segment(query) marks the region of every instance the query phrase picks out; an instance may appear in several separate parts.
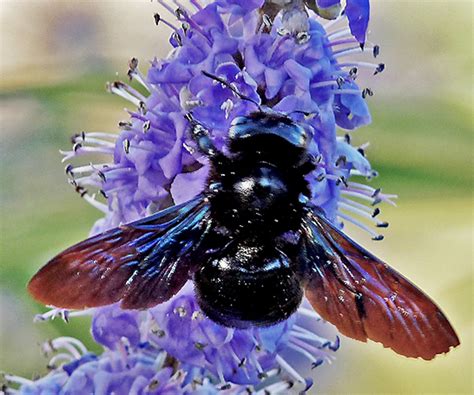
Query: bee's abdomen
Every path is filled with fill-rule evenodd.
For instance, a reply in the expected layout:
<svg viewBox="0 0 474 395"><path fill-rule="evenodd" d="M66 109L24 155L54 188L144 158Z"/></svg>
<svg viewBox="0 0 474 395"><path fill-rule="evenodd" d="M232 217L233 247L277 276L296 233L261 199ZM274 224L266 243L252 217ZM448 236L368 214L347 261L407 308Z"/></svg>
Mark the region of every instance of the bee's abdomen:
<svg viewBox="0 0 474 395"><path fill-rule="evenodd" d="M196 273L194 278L199 304L204 313L212 320L225 326L244 328L251 326L269 326L286 319L297 309L302 299L303 292L296 274L288 258L282 254L275 253L269 255L251 247L240 246L236 251L228 253L207 263Z"/></svg>

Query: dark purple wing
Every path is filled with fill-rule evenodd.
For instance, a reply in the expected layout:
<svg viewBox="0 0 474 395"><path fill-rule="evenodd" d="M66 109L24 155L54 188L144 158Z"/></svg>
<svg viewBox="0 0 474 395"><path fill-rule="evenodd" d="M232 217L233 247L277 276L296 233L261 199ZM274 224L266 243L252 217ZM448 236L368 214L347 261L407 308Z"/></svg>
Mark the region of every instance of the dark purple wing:
<svg viewBox="0 0 474 395"><path fill-rule="evenodd" d="M304 222L304 260L309 278L306 287L306 295L315 310L326 320L334 324L342 334L361 341L374 340L402 355L430 360L438 354L448 352L450 348L459 345L459 339L445 316L430 298L408 280L353 241L326 220L323 215L315 210L309 213Z"/></svg>
<svg viewBox="0 0 474 395"><path fill-rule="evenodd" d="M133 223L121 226L90 238L69 248L55 257L36 273L28 285L28 290L36 300L46 304L64 308L79 309L110 304L121 300L122 308L135 309L150 307L165 301L177 293L189 278L192 271L200 264L199 253L199 245L210 227L209 215L209 207L204 197L200 196L182 205L175 206Z"/></svg>

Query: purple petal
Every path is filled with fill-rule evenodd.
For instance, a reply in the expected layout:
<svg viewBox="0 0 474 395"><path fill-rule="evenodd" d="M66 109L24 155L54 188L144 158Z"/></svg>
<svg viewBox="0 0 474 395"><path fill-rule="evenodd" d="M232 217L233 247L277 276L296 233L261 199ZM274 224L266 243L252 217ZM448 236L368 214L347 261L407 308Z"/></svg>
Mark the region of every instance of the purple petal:
<svg viewBox="0 0 474 395"><path fill-rule="evenodd" d="M182 173L177 175L174 180L171 186L171 194L175 203L176 204L180 204L185 202L191 199L197 195L202 192L205 186L209 170L207 166L203 166L203 167L193 172L189 173Z"/></svg>
<svg viewBox="0 0 474 395"><path fill-rule="evenodd" d="M350 30L354 36L361 44L365 44L366 34L367 30L370 16L370 5L369 0L347 0L347 5L345 11L349 21Z"/></svg>

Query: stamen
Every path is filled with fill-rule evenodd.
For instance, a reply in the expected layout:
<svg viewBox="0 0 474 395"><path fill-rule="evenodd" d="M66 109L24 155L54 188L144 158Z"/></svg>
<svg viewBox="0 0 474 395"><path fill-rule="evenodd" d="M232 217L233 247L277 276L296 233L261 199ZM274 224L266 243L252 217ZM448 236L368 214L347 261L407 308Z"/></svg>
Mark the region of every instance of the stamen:
<svg viewBox="0 0 474 395"><path fill-rule="evenodd" d="M304 307L300 307L297 311L297 314L300 314L309 318L315 319L316 321L320 321L321 319L321 318L315 311Z"/></svg>
<svg viewBox="0 0 474 395"><path fill-rule="evenodd" d="M162 0L157 0L159 4L161 4L173 17L177 17L176 16L175 10L172 7L168 5L166 1Z"/></svg>
<svg viewBox="0 0 474 395"><path fill-rule="evenodd" d="M280 381L256 392L256 395L276 395L286 393L285 391L293 387L293 383L290 381Z"/></svg>
<svg viewBox="0 0 474 395"><path fill-rule="evenodd" d="M302 327L298 325L295 325L291 328L295 331L291 334L302 339L313 341L321 345L325 344L329 341L328 340L319 336L305 328Z"/></svg>
<svg viewBox="0 0 474 395"><path fill-rule="evenodd" d="M267 376L260 364L256 356L255 357L255 353L251 353L250 355L250 359L253 364L254 364L256 369L258 373L258 377L261 379L263 379L267 377Z"/></svg>
<svg viewBox="0 0 474 395"><path fill-rule="evenodd" d="M354 38L347 38L349 39L344 39L333 41L330 42L327 46L331 47L341 45L357 43L357 40ZM359 49L360 51L360 46Z"/></svg>
<svg viewBox="0 0 474 395"><path fill-rule="evenodd" d="M290 340L289 343L289 348L290 348L306 357L311 363L313 365L319 360L315 358L312 354L305 349L296 344Z"/></svg>
<svg viewBox="0 0 474 395"><path fill-rule="evenodd" d="M4 377L7 382L12 383L23 385L30 385L34 383L32 380L29 380L25 378L13 375L7 374L5 374Z"/></svg>
<svg viewBox="0 0 474 395"><path fill-rule="evenodd" d="M333 80L329 81L325 81L317 83L314 83L309 86L312 88L319 88L331 86L339 86L338 82Z"/></svg>
<svg viewBox="0 0 474 395"><path fill-rule="evenodd" d="M378 241L383 240L383 235L381 235L377 233L367 226L366 225L351 217L342 213L338 212L337 216L352 223L362 229L369 233L372 237L373 240Z"/></svg>
<svg viewBox="0 0 474 395"><path fill-rule="evenodd" d="M69 354L64 353L60 353L52 357L48 363L48 368L51 369L55 369L62 364L58 363L59 361L64 360L63 364L64 363L68 363L74 360L73 356Z"/></svg>
<svg viewBox="0 0 474 395"><path fill-rule="evenodd" d="M349 94L358 95L362 95L362 93L360 90L356 89L337 89L333 90L332 89L332 93L336 95L336 94L340 95Z"/></svg>
<svg viewBox="0 0 474 395"><path fill-rule="evenodd" d="M367 213L367 212L354 207L343 202L338 202L338 206L353 213L361 216L368 219L372 222L378 227L388 227L388 223L384 222L378 222L374 217L372 213Z"/></svg>
<svg viewBox="0 0 474 395"><path fill-rule="evenodd" d="M155 13L154 16L154 20L156 25L158 26L161 22L172 29L175 33L179 35L180 32L179 32L178 28L173 25L173 24L162 18L160 14L159 13Z"/></svg>
<svg viewBox="0 0 474 395"><path fill-rule="evenodd" d="M88 144L92 144L97 146L110 147L115 147L115 143L107 141L102 140L97 138L91 137L87 137L86 135L87 141L84 139L82 140L88 143ZM81 146L78 148L82 148L83 147L82 143ZM75 144L79 144L81 143L77 143Z"/></svg>
<svg viewBox="0 0 474 395"><path fill-rule="evenodd" d="M342 12L338 17L328 22L323 25L325 31L332 27L339 22L342 21L344 13Z"/></svg>
<svg viewBox="0 0 474 395"><path fill-rule="evenodd" d="M125 88L126 84L123 84L125 83L118 81L116 81L112 83L107 83L106 87L109 92L117 95L133 103L136 107L140 108L142 101L146 100L145 99L144 97L143 100L142 100L128 92ZM142 95L139 96L143 97Z"/></svg>
<svg viewBox="0 0 474 395"><path fill-rule="evenodd" d="M306 385L306 380L282 357L278 354L277 353L275 358L277 363L291 376L297 381L302 383Z"/></svg>
<svg viewBox="0 0 474 395"><path fill-rule="evenodd" d="M113 147L94 147L80 146L75 150L69 151L65 151L61 150L59 151L61 155L64 155L64 158L62 160L63 163L68 161L75 157L84 156L90 154L98 154L113 155L114 151Z"/></svg>
<svg viewBox="0 0 474 395"><path fill-rule="evenodd" d="M105 204L100 202L95 199L96 195L95 194L91 196L87 194L83 196L86 201L94 207L100 211L101 211L106 214L108 214L109 210L108 205Z"/></svg>
<svg viewBox="0 0 474 395"><path fill-rule="evenodd" d="M342 68L352 67L365 68L373 70L377 73L378 73L382 72L385 68L385 64L381 63L375 64L376 63L364 62L352 62L348 63L341 63L338 65Z"/></svg>
<svg viewBox="0 0 474 395"><path fill-rule="evenodd" d="M81 310L71 311L66 309L58 308L53 307L48 311L42 314L37 314L34 318L34 322L39 322L44 321L53 320L59 317L65 321L65 322L69 322L69 318L90 315L92 315L94 308Z"/></svg>
<svg viewBox="0 0 474 395"><path fill-rule="evenodd" d="M351 34L351 32L349 28L342 28L344 29L340 29L326 35L327 39L330 41L341 38L347 35Z"/></svg>
<svg viewBox="0 0 474 395"><path fill-rule="evenodd" d="M196 0L190 0L190 3L194 5L198 10L202 10L203 8L200 3Z"/></svg>

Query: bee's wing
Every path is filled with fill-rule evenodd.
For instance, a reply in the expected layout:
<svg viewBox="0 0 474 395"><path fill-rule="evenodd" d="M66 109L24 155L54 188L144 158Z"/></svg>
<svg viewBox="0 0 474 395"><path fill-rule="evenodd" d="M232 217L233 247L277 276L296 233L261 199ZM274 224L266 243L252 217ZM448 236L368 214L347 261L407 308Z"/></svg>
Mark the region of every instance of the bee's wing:
<svg viewBox="0 0 474 395"><path fill-rule="evenodd" d="M308 279L305 292L314 309L326 320L334 324L342 334L361 341L374 340L402 355L430 360L437 354L448 352L450 347L459 345L459 339L445 316L429 297L408 280L346 236L324 218L323 214L315 210L308 213L303 225L303 257Z"/></svg>
<svg viewBox="0 0 474 395"><path fill-rule="evenodd" d="M210 227L208 202L200 196L182 205L175 206L133 223L121 226L90 238L69 248L55 257L36 273L28 285L29 291L35 299L45 304L66 308L79 309L110 304L121 300L122 307L132 309L150 307L167 300L180 290L200 262L199 245Z"/></svg>

